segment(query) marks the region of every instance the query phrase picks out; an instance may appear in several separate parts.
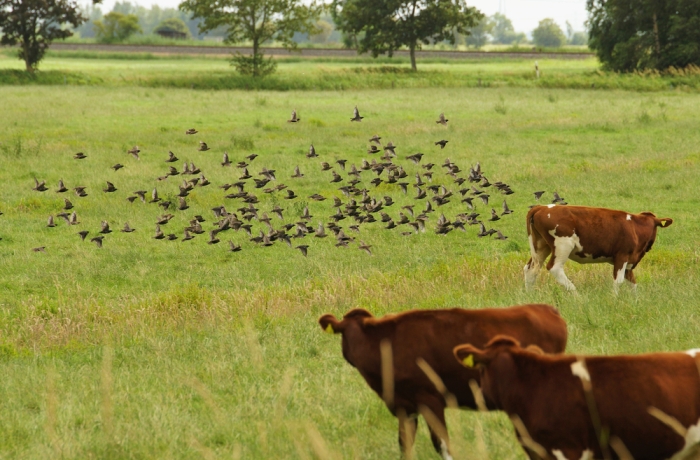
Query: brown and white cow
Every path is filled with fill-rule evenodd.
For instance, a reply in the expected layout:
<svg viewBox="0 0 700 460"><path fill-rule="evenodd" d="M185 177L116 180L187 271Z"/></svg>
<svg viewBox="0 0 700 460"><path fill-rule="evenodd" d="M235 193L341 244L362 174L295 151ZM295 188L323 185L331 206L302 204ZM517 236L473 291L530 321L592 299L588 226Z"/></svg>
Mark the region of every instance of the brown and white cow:
<svg viewBox="0 0 700 460"><path fill-rule="evenodd" d="M584 458L609 458L615 454L622 456L625 448L634 459L666 459L681 451L691 448L700 441L700 376L694 350L684 353L658 353L635 355L578 357L571 355L545 355L522 348L516 339L506 336L497 336L485 347L462 345L455 348L454 355L466 368L480 370L482 395L498 409L505 411L513 419L520 419L530 439L538 445L535 450L530 443L522 441L531 458L578 460Z"/></svg>
<svg viewBox="0 0 700 460"><path fill-rule="evenodd" d="M352 309L340 321L330 314L323 315L319 320L321 327L329 333L342 334L342 350L344 358L359 371L368 384L379 396L383 397L381 345L383 341L390 344L393 375L393 401L385 401L391 413L399 418L399 441L404 451L411 448L402 441L414 439L417 426L417 415L427 410L435 416L439 430L429 423L431 439L436 450L446 459L451 459L444 415L447 394L453 394L459 407L476 408L476 402L469 386L470 380L479 381L479 374L475 370L466 369L454 360L452 351L455 346L467 342L484 345L497 334L506 333L526 344L535 344L548 353L560 353L564 351L567 339L567 325L554 307L542 304L535 304L498 309L467 310L458 308L441 310L414 310L377 318L364 309ZM416 362L423 359L440 378L446 388L440 391Z"/></svg>
<svg viewBox="0 0 700 460"><path fill-rule="evenodd" d="M614 290L617 291L626 278L636 288L636 281L633 270L645 255L651 249L656 237L658 227L667 227L674 222L669 218L658 219L652 212L644 212L636 214L611 209L576 206L560 206L551 204L546 206L535 206L527 214L527 230L531 253L531 258L524 268L526 288L534 285L538 273L548 256L552 254L546 267L559 283L569 290L575 290L575 286L568 278L563 269L568 258L580 263L609 263L613 265Z"/></svg>

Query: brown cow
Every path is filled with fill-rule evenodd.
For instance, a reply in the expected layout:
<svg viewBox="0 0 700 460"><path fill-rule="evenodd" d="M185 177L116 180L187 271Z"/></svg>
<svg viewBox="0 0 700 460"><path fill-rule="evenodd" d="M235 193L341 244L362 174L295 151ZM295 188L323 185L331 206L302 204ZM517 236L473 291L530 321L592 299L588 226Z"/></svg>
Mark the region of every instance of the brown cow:
<svg viewBox="0 0 700 460"><path fill-rule="evenodd" d="M432 413L438 423L428 423L434 448L446 459L451 459L444 415L447 394L453 394L459 407L476 408L476 402L469 386L470 380L479 381L479 373L455 363L452 353L454 347L465 342L485 344L494 336L500 333L510 334L527 344L536 344L546 352L559 353L564 351L567 339L566 324L555 308L548 305L534 304L501 309L466 310L457 308L444 310L417 310L376 318L364 309L352 309L339 321L331 314L323 315L318 321L326 332L342 334L342 349L344 358L358 370L371 388L382 398L383 393L381 344L384 340L392 346L394 400L384 399L391 413L399 418L399 441L404 451L411 448L403 439L413 440L417 426L417 413ZM416 362L423 359L443 382L447 390L440 391Z"/></svg>
<svg viewBox="0 0 700 460"><path fill-rule="evenodd" d="M485 398L517 422L518 417L530 438L520 441L533 450L525 449L532 458L579 460L583 458L610 458L613 452L623 456L626 449L634 459L666 459L700 441L700 375L695 358L696 350L683 353L658 353L638 355L579 357L571 355L545 355L522 348L515 338L499 335L484 347L462 345L455 348L454 355L466 367L480 369L482 392Z"/></svg>
<svg viewBox="0 0 700 460"><path fill-rule="evenodd" d="M578 206L559 206L551 204L546 206L535 206L528 212L526 221L531 253L531 258L524 268L526 288L534 285L539 270L548 256L553 254L546 266L557 281L568 290L575 290L575 286L567 277L563 269L568 258L580 263L613 263L614 289L616 293L626 278L636 288L636 281L633 270L645 255L651 249L656 237L658 227L667 227L674 222L669 218L658 219L651 211L635 214L609 209Z"/></svg>

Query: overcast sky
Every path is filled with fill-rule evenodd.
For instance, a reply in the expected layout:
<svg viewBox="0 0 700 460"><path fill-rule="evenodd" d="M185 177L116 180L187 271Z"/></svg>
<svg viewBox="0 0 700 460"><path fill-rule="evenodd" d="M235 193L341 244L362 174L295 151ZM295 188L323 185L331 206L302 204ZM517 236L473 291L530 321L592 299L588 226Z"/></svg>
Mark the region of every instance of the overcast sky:
<svg viewBox="0 0 700 460"><path fill-rule="evenodd" d="M584 24L587 17L585 6L585 0L467 0L468 5L475 6L487 15L499 12L505 13L512 21L516 31L530 33L537 25L540 20L546 18L552 18L565 30L565 22L569 21L577 32L585 29ZM163 8L170 7L176 9L181 0L131 0L131 4L137 4L147 7L156 4ZM103 12L107 12L111 10L116 0L104 0L101 7Z"/></svg>

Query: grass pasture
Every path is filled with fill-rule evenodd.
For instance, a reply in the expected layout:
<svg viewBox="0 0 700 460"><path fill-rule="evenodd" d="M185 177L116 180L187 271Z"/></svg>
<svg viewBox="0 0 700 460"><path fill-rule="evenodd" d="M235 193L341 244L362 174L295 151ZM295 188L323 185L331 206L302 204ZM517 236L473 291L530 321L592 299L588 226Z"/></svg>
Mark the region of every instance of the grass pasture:
<svg viewBox="0 0 700 460"><path fill-rule="evenodd" d="M323 313L341 314L359 305L378 315L415 308L504 306L531 301L555 304L569 324L571 353L635 353L698 347L700 254L697 244L700 165L700 95L676 90L651 93L521 87L363 89L352 91L212 91L111 83L117 74L155 78L167 72L204 78L207 67L223 72L226 61L153 59L139 61L50 58L44 71L90 75L102 84L0 86L0 140L0 350L0 458L398 458L395 420L341 355L339 338L323 334L315 321ZM211 229L213 206L224 204L230 212L241 206L240 200L225 200L219 184L236 181L240 170L219 165L224 150L236 161L257 152L249 170L254 176L264 167L276 170L277 182L286 184L301 197L291 202L276 194L257 193L261 212L278 204L285 209L285 222L296 222L307 203L315 226L335 212L329 203L308 200L313 192L347 201L319 164L343 158L359 166L373 133L397 144L398 162L412 176L421 169L404 156L423 151L423 162L435 162L433 183L458 191L440 165L448 157L464 170L479 160L489 180L508 182L516 193L506 198L514 213L493 224L510 238L506 241L477 238L475 226L440 237L432 231L441 211L450 219L467 208L456 199L430 215L426 233L401 236L408 228L385 230L380 222L363 225L359 235L345 232L372 245L372 257L356 248L335 248L331 237L321 240L307 236L308 258L280 242L268 248L252 244L244 232L222 232L220 245L206 245L207 234L182 243L182 228L194 214L202 214ZM557 191L571 203L651 212L674 219L636 271L639 285L636 297L624 285L618 298L612 295L612 267L567 265L567 273L579 290L575 295L563 292L548 273L542 273L535 291L524 291L521 270L528 257L524 218L534 190ZM447 416L456 459L524 459L506 416L452 411ZM166 170L168 149L182 160L193 161L213 185L195 188L187 199L190 209L180 212L162 229L181 238L171 242L151 239L160 207L126 200L133 190L157 188L162 198L174 200L183 176L156 181ZM85 199L66 192L82 223L46 228L46 218L61 211L63 195L54 192L59 178L68 186L88 186ZM373 197L391 196L397 203L386 211L396 219L402 205L426 206L391 185L370 186L371 172L360 176ZM83 228L95 236L103 219L114 228L101 249L75 235ZM417 458L436 458L422 421L415 451ZM48 192L32 192L33 177L47 181ZM348 122L356 104L365 118L361 124ZM433 121L442 110L451 121L446 129ZM294 125L284 122L295 107L303 121ZM141 147L141 161L124 153L135 144ZM117 231L127 220L138 230L130 235ZM227 252L229 238L243 246L241 253ZM315 145L320 158L305 158L310 142ZM296 164L305 175L301 180L289 178ZM288 63L289 68L303 76L304 63ZM116 185L118 192L102 193L107 179ZM499 210L503 197L491 191L493 206ZM197 152L198 140L206 141L213 150ZM340 64L315 63L313 72L326 65L340 72ZM451 141L443 151L432 143L442 138ZM488 217L491 208L477 203L477 211ZM80 150L89 156L84 161L71 159ZM201 131L193 137L183 134L191 126ZM484 63L484 73L503 74ZM126 166L118 172L109 168L118 161ZM3 69L16 64L0 58ZM253 220L253 233L265 227ZM46 254L30 251L46 245Z"/></svg>

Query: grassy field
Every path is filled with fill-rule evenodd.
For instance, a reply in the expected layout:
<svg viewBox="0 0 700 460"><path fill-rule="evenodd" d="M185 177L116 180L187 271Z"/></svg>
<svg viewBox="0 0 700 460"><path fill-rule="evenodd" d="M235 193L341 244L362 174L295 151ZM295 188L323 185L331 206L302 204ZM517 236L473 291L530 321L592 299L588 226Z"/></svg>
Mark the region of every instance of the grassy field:
<svg viewBox="0 0 700 460"><path fill-rule="evenodd" d="M645 92L663 92L671 90L683 92L697 92L700 88L700 69L696 68L666 72L662 74L619 74L601 71L597 58L577 59L537 59L542 78L535 78L534 59L497 58L460 60L429 58L418 58L418 72L411 72L408 58L372 58L365 55L349 58L317 57L296 57L278 58L278 73L264 79L239 76L225 57L166 56L147 53L118 53L75 51L50 52L34 78L23 72L23 64L10 49L0 50L0 85L49 85L170 88L216 90L229 90L233 89L294 91L396 89L439 88L482 88L603 89L630 90Z"/></svg>
<svg viewBox="0 0 700 460"><path fill-rule="evenodd" d="M650 93L532 88L426 88L348 91L212 91L103 84L91 86L2 86L0 147L0 359L0 458L398 458L395 420L342 357L339 338L323 334L315 321L323 313L341 314L359 305L378 315L416 308L505 306L529 301L556 304L569 324L571 353L629 353L697 347L700 264L697 181L700 176L699 94L672 91ZM331 163L342 158L359 166L374 133L397 145L398 162L412 176L422 170L404 157L423 151L423 162L435 163L433 181L457 193L458 187L439 165L448 157L465 171L479 160L489 180L508 182L516 193L506 198L514 213L493 224L510 238L506 241L477 238L475 226L440 237L433 231L440 212L450 219L467 209L457 198L430 215L426 233L403 236L408 226L386 231L380 222L363 225L359 235L345 230L373 247L371 257L352 244L338 249L333 238L306 238L308 257L280 242L270 247L256 246L243 231L221 233L221 244L207 245L207 234L182 243L182 229L196 213L205 216L204 229L212 229L212 207L223 204L232 212L243 203L228 199L218 185L237 181L240 170L219 165L225 150L234 162L256 152L249 170L254 177L264 167L276 170L277 178L300 196L291 202L276 194L257 193L261 213L278 204L285 209L285 222L296 222L307 204L315 226L335 212L330 203L309 200L313 192L347 201L319 162ZM567 272L580 291L567 294L544 272L535 291L524 291L521 270L528 257L524 218L534 190L558 191L570 203L652 212L674 219L637 270L638 296L625 289L612 296L612 267L567 265ZM524 459L505 416L451 411L447 418L457 458ZM86 74L111 81L118 72L157 78L164 72L202 74L209 67L225 71L226 61L172 60L147 61L48 59L43 69ZM213 185L195 188L187 198L188 211L169 210L176 216L162 230L179 235L175 242L152 239L156 218L164 212L154 204L126 201L133 191L157 188L162 198L174 200L183 176L157 181L167 170L167 151L196 164ZM70 187L88 186L85 199L68 192L81 224L46 228L46 218L61 211L64 195L54 192L60 178ZM392 184L370 185L373 174L364 171L361 184L377 199L389 194L397 203L386 211L396 220L402 205L426 206ZM113 226L101 249L75 235L82 229L95 236L103 219ZM423 424L416 445L417 458L436 458ZM366 118L360 123L349 123L355 104ZM34 178L45 180L50 191L33 192ZM303 121L295 125L284 122L295 107ZM446 128L433 122L443 110L451 121ZM140 161L124 153L135 144L141 147ZM126 220L138 230L128 235L118 231ZM227 240L242 244L242 252L229 253ZM503 196L491 191L493 208L500 209ZM305 175L301 180L289 178L296 164ZM303 75L304 63L290 63L288 69ZM106 180L114 183L118 192L102 193ZM313 142L320 158L304 157ZM209 143L210 152L197 152L199 140ZM442 138L450 141L443 151L432 143ZM477 203L477 211L488 217L491 208ZM193 137L183 134L191 126L201 131ZM83 161L71 158L79 150L88 156ZM253 219L253 234L266 227ZM3 68L15 66L15 60L0 60ZM126 166L115 173L109 167L118 162Z"/></svg>

